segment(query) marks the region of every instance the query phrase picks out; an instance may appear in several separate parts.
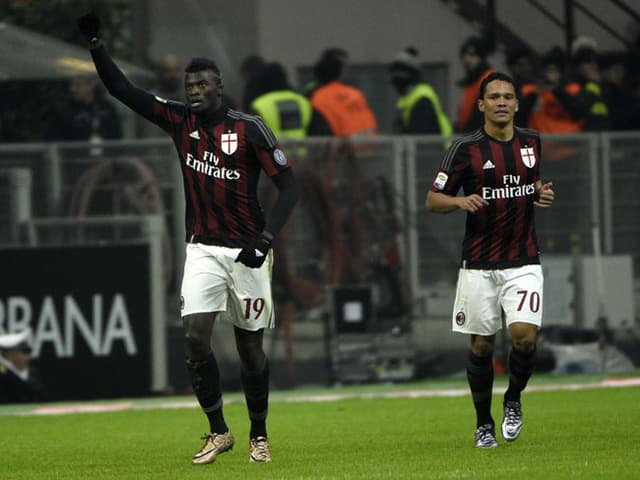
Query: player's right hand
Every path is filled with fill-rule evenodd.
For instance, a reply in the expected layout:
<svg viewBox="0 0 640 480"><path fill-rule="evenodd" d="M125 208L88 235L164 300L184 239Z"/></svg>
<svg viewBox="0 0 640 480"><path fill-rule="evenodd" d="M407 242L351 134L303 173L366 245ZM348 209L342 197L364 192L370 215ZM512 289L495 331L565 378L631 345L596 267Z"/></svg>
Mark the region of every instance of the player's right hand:
<svg viewBox="0 0 640 480"><path fill-rule="evenodd" d="M99 17L92 11L81 16L77 20L77 24L80 31L87 40L90 41L98 37L98 34L100 30L101 24Z"/></svg>

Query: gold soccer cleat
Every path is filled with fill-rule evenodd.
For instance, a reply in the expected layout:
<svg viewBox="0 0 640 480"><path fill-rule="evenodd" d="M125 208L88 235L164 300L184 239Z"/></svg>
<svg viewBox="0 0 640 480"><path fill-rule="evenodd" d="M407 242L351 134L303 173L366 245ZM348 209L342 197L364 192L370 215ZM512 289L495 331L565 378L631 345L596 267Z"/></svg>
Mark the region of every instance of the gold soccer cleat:
<svg viewBox="0 0 640 480"><path fill-rule="evenodd" d="M234 438L230 431L223 434L214 433L208 434L202 437L205 442L202 448L192 459L192 464L197 465L208 464L214 462L218 455L232 449L234 445Z"/></svg>
<svg viewBox="0 0 640 480"><path fill-rule="evenodd" d="M271 462L271 456L268 441L266 437L260 436L250 440L249 453L249 459L251 463L260 462Z"/></svg>

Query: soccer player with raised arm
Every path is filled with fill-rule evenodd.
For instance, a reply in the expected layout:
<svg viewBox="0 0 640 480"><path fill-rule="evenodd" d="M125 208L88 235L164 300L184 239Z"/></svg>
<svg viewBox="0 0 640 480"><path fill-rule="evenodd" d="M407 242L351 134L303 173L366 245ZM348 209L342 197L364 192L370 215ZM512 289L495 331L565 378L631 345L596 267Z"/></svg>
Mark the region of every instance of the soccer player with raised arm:
<svg viewBox="0 0 640 480"><path fill-rule="evenodd" d="M487 76L481 84L477 106L484 116L484 126L456 140L445 153L426 200L427 209L432 212L447 213L459 210L467 211L466 225L452 321L452 330L470 335L470 350L467 362L467 377L476 413L475 445L479 448L498 447L491 410L492 389L494 380L493 357L496 333L501 329L503 312L512 341L509 359L509 383L503 402L502 438L507 441L515 441L521 433L522 424L521 393L525 388L533 370L537 336L542 321L543 279L534 220L535 207L549 208L555 200L551 182L543 183L540 178L541 142L537 132L514 126L513 119L519 105L513 80L504 73L494 72ZM461 188L464 195L456 196Z"/></svg>
<svg viewBox="0 0 640 480"><path fill-rule="evenodd" d="M236 346L240 360L241 382L244 390L250 423L249 442L249 461L254 462L271 462L266 426L269 386L269 365L263 349L263 330L275 326L271 288L272 242L287 220L297 200L297 189L291 166L272 133L260 119L225 107L222 102L223 80L218 67L209 59L195 58L186 66L184 80L186 103L166 100L134 86L114 63L99 36L100 22L95 14L90 13L78 18L79 29L88 40L90 51L98 73L109 93L134 111L163 129L173 140L182 172L186 206L186 255L181 291L181 310L186 346L186 366L190 374L194 393L209 423L209 432L203 438L205 443L192 460L192 464L208 464L233 447L234 438L223 416L223 405L218 366L210 345L215 320L222 311L233 324ZM257 184L262 170L278 188L278 196L267 221L264 217L257 196Z"/></svg>

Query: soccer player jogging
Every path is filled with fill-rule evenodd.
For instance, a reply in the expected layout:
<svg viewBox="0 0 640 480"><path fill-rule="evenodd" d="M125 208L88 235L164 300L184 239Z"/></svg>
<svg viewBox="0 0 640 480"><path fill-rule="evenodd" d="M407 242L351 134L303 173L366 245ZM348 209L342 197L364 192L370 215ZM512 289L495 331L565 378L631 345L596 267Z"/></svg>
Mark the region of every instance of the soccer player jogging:
<svg viewBox="0 0 640 480"><path fill-rule="evenodd" d="M494 423L491 413L491 400L494 375L493 356L496 334L501 328L503 311L512 342L509 358L509 384L504 396L503 408L502 435L507 442L517 440L522 428L521 393L525 388L533 370L537 336L542 321L543 281L534 221L534 206L549 208L555 198L551 182L542 184L539 174L541 151L540 137L536 131L515 127L513 121L518 104L514 82L508 75L494 71L481 84L477 105L484 117L484 126L456 140L445 153L426 200L427 210L441 214L461 210L467 211L466 226L452 320L452 330L470 335L470 350L467 362L467 376L477 417L475 443L478 448L497 447ZM461 187L464 195L456 196Z"/></svg>
<svg viewBox="0 0 640 480"><path fill-rule="evenodd" d="M241 364L241 378L250 420L249 459L253 462L271 462L266 425L269 385L269 365L263 349L263 330L275 326L271 291L272 241L286 222L297 200L296 183L289 163L271 132L258 117L247 115L224 107L222 101L223 83L221 73L212 60L193 58L185 69L185 84L186 103L165 100L134 86L113 62L99 36L100 22L95 14L90 13L78 18L79 29L88 40L91 54L99 75L110 94L142 116L162 128L174 141L182 171L186 203L186 254L181 291L181 309L186 345L186 365L191 377L194 392L209 422L210 433L205 435L203 448L191 459L193 464L213 463L217 456L233 447L235 440L224 419L218 366L210 345L215 320L223 310L234 326L235 341ZM257 183L262 169L278 188L278 195L268 220L264 219L257 197Z"/></svg>

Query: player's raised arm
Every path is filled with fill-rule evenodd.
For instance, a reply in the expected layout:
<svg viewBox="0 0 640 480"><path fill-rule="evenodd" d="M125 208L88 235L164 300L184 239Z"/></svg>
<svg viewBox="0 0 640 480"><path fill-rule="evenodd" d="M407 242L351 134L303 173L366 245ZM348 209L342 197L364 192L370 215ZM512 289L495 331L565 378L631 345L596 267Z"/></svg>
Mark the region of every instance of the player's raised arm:
<svg viewBox="0 0 640 480"><path fill-rule="evenodd" d="M77 23L79 30L88 41L91 55L100 79L110 94L136 112L148 118L152 115L154 95L133 85L113 61L100 37L101 22L95 13L90 12L78 18Z"/></svg>

